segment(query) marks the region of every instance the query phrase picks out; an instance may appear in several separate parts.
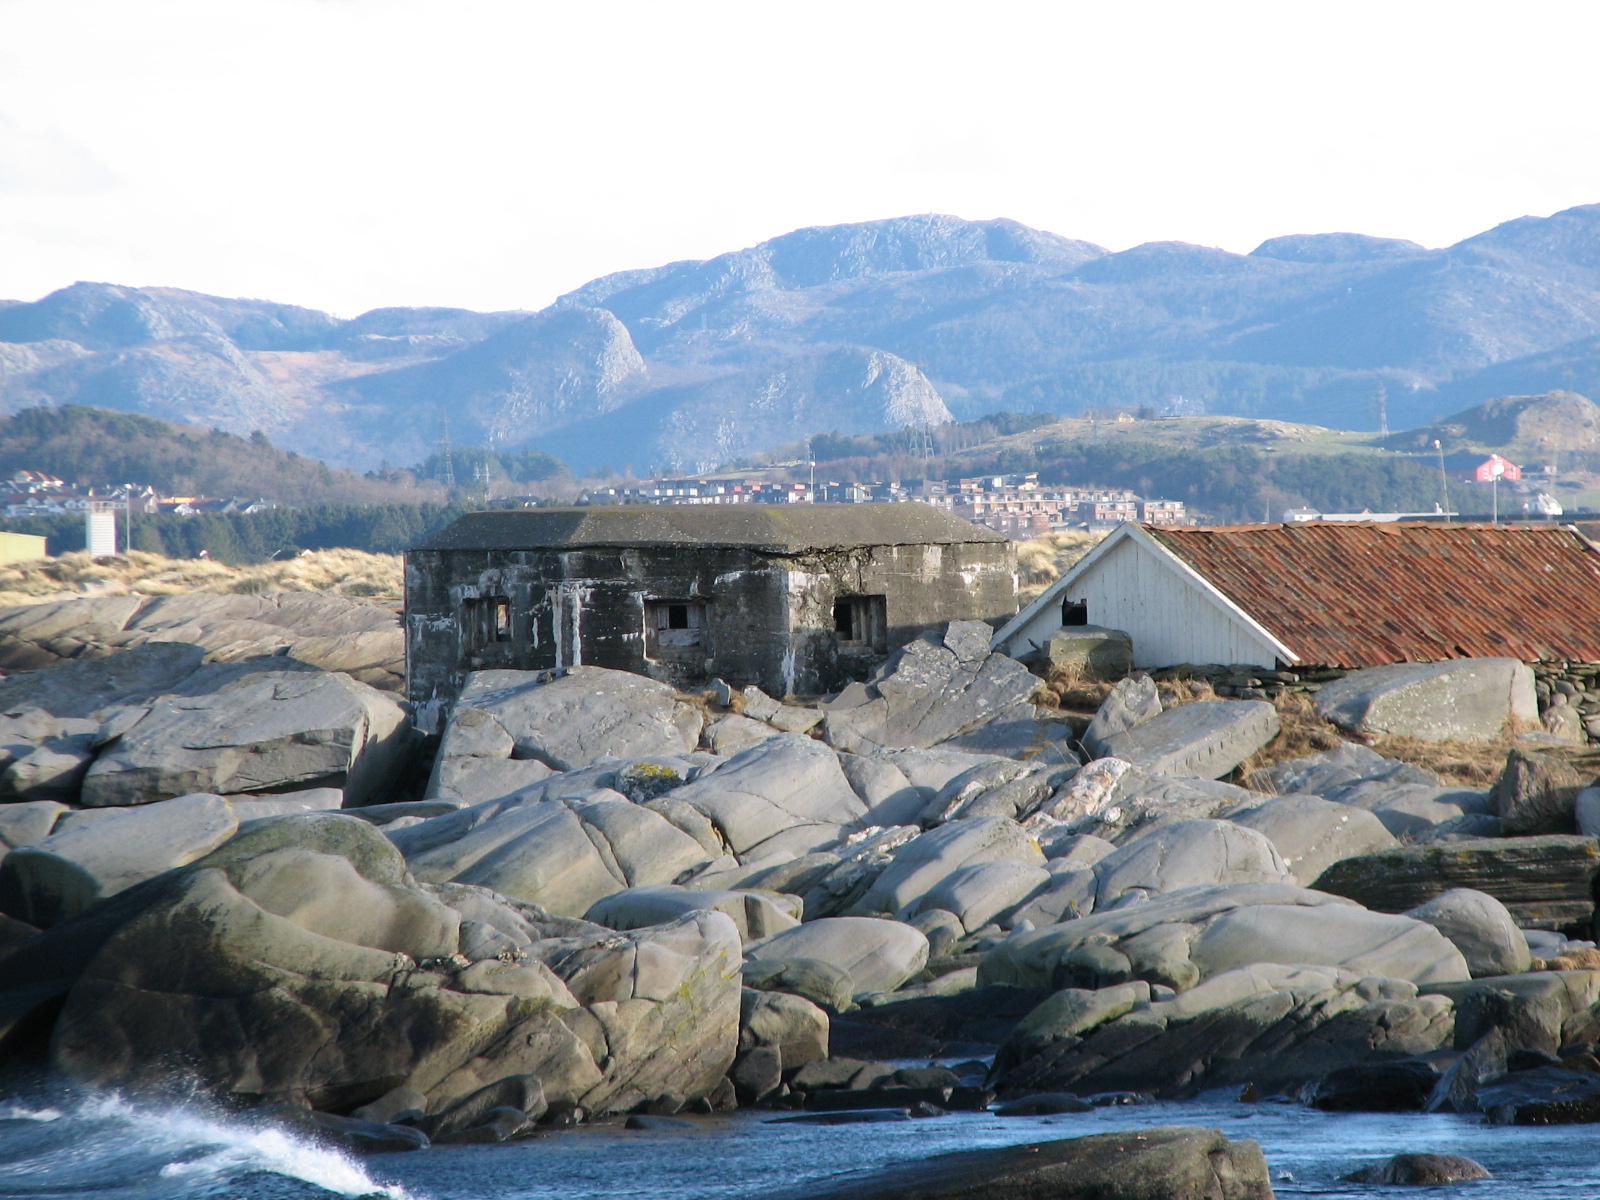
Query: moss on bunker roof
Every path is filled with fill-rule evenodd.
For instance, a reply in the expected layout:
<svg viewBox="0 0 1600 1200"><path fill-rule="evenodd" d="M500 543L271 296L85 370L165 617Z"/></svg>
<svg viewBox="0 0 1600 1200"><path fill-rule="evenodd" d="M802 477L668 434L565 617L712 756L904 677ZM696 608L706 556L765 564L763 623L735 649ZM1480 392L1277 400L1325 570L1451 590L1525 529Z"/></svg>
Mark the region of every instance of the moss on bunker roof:
<svg viewBox="0 0 1600 1200"><path fill-rule="evenodd" d="M648 505L470 512L414 546L413 550L527 550L596 547L734 547L779 554L871 546L908 545L943 545L1007 542L1008 537L921 503L862 504L708 505Z"/></svg>

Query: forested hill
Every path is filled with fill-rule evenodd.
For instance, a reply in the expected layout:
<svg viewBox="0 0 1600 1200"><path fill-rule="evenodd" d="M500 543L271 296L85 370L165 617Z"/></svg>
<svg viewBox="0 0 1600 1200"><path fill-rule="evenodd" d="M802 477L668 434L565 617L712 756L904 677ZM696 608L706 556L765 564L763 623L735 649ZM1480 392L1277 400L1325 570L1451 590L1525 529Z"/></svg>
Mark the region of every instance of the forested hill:
<svg viewBox="0 0 1600 1200"><path fill-rule="evenodd" d="M79 406L26 409L0 421L0 477L21 470L43 471L78 486L132 484L154 487L163 496L243 497L282 505L416 503L440 501L439 489L419 487L391 477L380 481L272 446L264 436L242 437L217 430L186 426L133 414Z"/></svg>

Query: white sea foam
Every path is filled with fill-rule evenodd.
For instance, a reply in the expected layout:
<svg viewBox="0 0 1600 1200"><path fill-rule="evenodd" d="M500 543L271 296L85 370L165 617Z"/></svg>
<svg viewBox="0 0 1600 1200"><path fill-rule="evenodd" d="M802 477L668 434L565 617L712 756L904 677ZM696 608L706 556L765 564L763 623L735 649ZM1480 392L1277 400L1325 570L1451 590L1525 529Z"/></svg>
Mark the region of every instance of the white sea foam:
<svg viewBox="0 0 1600 1200"><path fill-rule="evenodd" d="M209 1108L198 1102L186 1104L161 1100L137 1101L115 1092L86 1095L69 1104L0 1107L0 1118L83 1125L82 1137L41 1149L43 1157L31 1167L50 1174L70 1164L87 1168L86 1157L145 1164L151 1175L172 1185L171 1195L217 1195L216 1186L247 1174L268 1173L294 1179L334 1194L351 1197L381 1197L385 1200L413 1200L404 1189L376 1182L362 1164L339 1150L320 1144L282 1126ZM12 1162L13 1169L29 1172L29 1164Z"/></svg>

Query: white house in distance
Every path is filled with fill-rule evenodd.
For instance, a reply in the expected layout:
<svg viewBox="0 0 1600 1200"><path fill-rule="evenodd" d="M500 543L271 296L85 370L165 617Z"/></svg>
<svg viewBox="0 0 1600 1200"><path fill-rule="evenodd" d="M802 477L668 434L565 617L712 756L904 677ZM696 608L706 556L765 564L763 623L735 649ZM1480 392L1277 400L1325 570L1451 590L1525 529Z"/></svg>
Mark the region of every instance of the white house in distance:
<svg viewBox="0 0 1600 1200"><path fill-rule="evenodd" d="M1062 625L1093 625L1125 630L1132 638L1135 667L1152 668L1182 664L1239 664L1273 669L1306 666L1357 668L1395 662L1505 656L1527 661L1600 662L1600 552L1572 528L1556 525L1501 527L1482 524L1308 522L1207 528L1155 528L1130 524L1121 526L994 635L993 647L1017 658L1043 648Z"/></svg>

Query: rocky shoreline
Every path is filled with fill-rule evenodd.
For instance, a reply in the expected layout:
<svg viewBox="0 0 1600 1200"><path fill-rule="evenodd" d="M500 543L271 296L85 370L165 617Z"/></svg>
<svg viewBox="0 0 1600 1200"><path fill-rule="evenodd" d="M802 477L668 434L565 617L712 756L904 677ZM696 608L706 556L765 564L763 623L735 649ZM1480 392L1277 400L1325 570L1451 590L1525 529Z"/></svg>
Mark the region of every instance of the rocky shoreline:
<svg viewBox="0 0 1600 1200"><path fill-rule="evenodd" d="M1467 790L1354 741L1225 781L1280 733L1277 709L1255 698L1166 705L1147 676L1122 681L1081 736L1034 699L1039 682L1022 664L989 651L989 627L960 621L897 652L871 680L814 705L783 704L749 688L688 696L638 676L580 666L558 675L489 670L472 676L435 744L415 732L395 695L336 669L335 634L294 634L322 663L261 642L266 607L225 636L242 609L164 626L137 604L146 633L125 636L0 683L0 1068L116 1087L199 1088L234 1105L272 1110L353 1147L376 1150L505 1140L555 1125L755 1106L819 1121L909 1119L961 1108L1040 1112L1228 1090L1340 1110L1446 1110L1514 1123L1600 1120L1600 956L1592 942L1600 798L1586 748L1545 734L1520 742L1493 790ZM1527 714L1533 673L1510 659L1355 672L1320 689L1316 702L1350 731L1474 737ZM1260 1152L1181 1129L1139 1144L1175 1183L1160 1195L1270 1196ZM840 1184L839 1196L969 1195L953 1165L936 1191ZM381 621L321 598L317 621L377 639ZM1037 1151L1029 1194L1066 1150ZM1091 1178L1089 1146L1065 1173ZM1004 1174L1015 1156L970 1167Z"/></svg>

